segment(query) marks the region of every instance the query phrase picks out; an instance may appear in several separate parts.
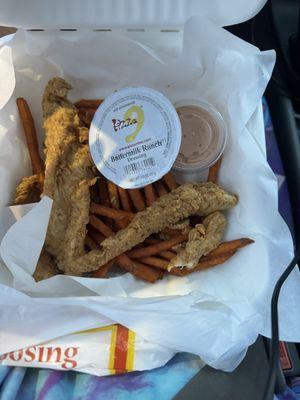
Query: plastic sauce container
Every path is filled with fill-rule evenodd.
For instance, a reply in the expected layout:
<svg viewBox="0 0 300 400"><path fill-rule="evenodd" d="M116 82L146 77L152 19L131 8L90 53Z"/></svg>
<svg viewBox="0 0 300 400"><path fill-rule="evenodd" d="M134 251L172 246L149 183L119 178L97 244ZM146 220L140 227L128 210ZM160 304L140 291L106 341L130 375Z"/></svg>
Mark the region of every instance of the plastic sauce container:
<svg viewBox="0 0 300 400"><path fill-rule="evenodd" d="M222 154L226 146L227 134L226 125L222 116L214 107L204 101L194 100L183 100L175 104L175 106L181 123L182 131L182 141L179 153L173 167L173 171L176 177L179 182L196 181L204 179L208 169L217 161Z"/></svg>
<svg viewBox="0 0 300 400"><path fill-rule="evenodd" d="M169 172L177 157L181 142L181 126L178 114L172 103L161 93L153 89L145 87L128 87L113 93L104 100L96 112L89 133L89 144L92 157L97 168L106 178L125 189L139 188L156 181Z"/></svg>

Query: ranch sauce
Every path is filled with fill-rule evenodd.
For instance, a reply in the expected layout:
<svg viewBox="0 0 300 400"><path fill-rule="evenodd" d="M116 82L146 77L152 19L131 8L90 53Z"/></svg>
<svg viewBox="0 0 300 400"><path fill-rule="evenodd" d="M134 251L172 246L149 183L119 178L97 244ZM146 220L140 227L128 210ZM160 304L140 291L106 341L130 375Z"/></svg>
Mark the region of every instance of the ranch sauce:
<svg viewBox="0 0 300 400"><path fill-rule="evenodd" d="M211 106L205 103L197 101L186 101L175 104L176 108L181 123L182 133L182 140L180 150L174 165L174 169L178 175L182 175L180 180L199 180L203 172L216 162L224 150L226 142L226 133L225 124L220 114Z"/></svg>

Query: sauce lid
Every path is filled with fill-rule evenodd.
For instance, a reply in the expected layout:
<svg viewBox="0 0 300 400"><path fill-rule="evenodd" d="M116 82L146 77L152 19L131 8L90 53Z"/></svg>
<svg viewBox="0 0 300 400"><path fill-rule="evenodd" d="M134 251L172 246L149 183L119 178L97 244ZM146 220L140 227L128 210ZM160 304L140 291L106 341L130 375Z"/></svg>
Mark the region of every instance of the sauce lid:
<svg viewBox="0 0 300 400"><path fill-rule="evenodd" d="M119 90L106 98L99 107L94 116L89 133L89 144L92 157L97 168L105 177L121 187L128 189L142 187L158 180L170 170L178 154L181 142L181 127L178 115L173 105L164 95L157 91L146 87L133 87Z"/></svg>
<svg viewBox="0 0 300 400"><path fill-rule="evenodd" d="M182 141L178 156L174 165L174 169L180 171L194 172L205 170L215 163L222 154L225 148L227 137L226 125L220 113L211 105L203 101L195 100L183 100L176 103L175 106L181 122L182 130Z"/></svg>

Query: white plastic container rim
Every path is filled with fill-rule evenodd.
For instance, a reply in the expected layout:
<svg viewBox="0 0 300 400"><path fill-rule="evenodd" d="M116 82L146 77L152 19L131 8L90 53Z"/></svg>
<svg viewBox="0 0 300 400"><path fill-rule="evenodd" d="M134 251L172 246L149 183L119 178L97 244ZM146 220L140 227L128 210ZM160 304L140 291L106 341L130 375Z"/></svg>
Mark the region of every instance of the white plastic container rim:
<svg viewBox="0 0 300 400"><path fill-rule="evenodd" d="M189 17L196 15L200 15L211 20L218 26L227 26L243 22L255 16L265 4L267 0L147 0L40 0L0 0L0 25L34 30L53 29L60 29L65 30L87 28L97 30L110 30L115 27L142 30L146 28L181 28Z"/></svg>

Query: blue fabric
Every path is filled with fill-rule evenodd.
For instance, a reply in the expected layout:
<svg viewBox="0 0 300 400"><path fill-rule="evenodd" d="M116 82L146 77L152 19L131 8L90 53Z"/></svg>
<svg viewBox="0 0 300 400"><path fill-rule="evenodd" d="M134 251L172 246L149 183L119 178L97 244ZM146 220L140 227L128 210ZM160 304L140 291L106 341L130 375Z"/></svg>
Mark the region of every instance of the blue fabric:
<svg viewBox="0 0 300 400"><path fill-rule="evenodd" d="M24 377L26 373L26 368L18 367L14 367L16 368L10 368L7 375L3 381L1 386L0 395L1 400L14 400L19 392L19 388L21 387ZM8 367L4 367L2 368L6 368Z"/></svg>
<svg viewBox="0 0 300 400"><path fill-rule="evenodd" d="M300 398L300 397L296 395L294 391L288 387L287 387L283 393L279 394L276 395L278 400L299 400Z"/></svg>
<svg viewBox="0 0 300 400"><path fill-rule="evenodd" d="M289 383L292 390L295 395L296 395L295 399L300 400L300 377L295 377L291 379Z"/></svg>
<svg viewBox="0 0 300 400"><path fill-rule="evenodd" d="M156 399L163 400L169 400L198 372L202 365L198 357L183 353L177 355L163 367L148 371L105 377L97 377L86 374L73 372L56 371L44 369L24 368L20 367L16 368L0 367L1 374L5 369L6 378L1 386L0 397L1 400L99 400L138 400L152 400Z"/></svg>
<svg viewBox="0 0 300 400"><path fill-rule="evenodd" d="M99 378L94 376L81 373L57 371L44 369L0 367L0 400L105 400L169 400L201 369L201 363L198 357L187 354L178 354L163 367L148 371ZM265 100L263 103L268 161L278 179L279 187L279 210L292 230L293 229L289 198L280 156L274 136L273 127ZM294 381L294 386L277 397L281 400L289 400L300 399L300 381Z"/></svg>

